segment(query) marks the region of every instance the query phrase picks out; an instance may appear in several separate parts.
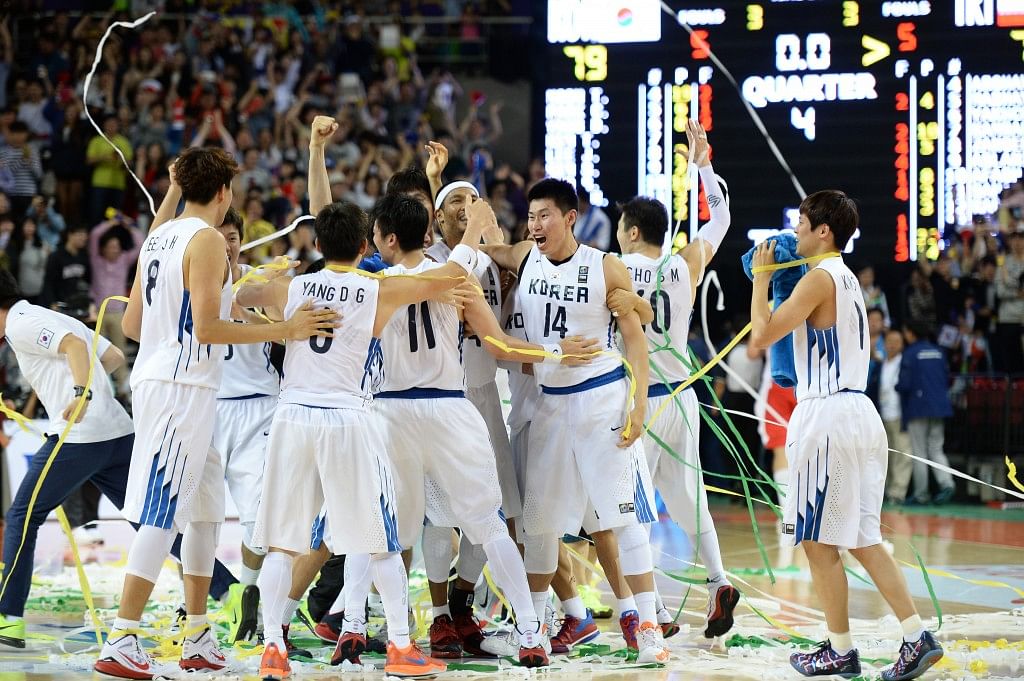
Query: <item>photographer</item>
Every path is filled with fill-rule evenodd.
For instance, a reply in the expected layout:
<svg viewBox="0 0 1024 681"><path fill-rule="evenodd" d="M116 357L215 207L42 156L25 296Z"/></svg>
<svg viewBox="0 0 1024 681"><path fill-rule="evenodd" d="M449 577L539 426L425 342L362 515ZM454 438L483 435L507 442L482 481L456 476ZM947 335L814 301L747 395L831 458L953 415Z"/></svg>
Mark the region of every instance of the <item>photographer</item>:
<svg viewBox="0 0 1024 681"><path fill-rule="evenodd" d="M90 299L89 292L92 274L87 248L88 232L83 224L69 226L63 234L59 248L48 257L42 292L40 296L40 305L62 312L80 320L87 320L90 315Z"/></svg>

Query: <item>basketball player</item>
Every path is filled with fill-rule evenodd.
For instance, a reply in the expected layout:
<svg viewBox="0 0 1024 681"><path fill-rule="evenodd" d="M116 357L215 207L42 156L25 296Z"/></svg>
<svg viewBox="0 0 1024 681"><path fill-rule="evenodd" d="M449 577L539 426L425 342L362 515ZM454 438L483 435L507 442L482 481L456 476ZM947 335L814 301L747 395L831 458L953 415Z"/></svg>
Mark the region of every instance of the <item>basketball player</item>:
<svg viewBox="0 0 1024 681"><path fill-rule="evenodd" d="M706 133L697 121L687 121L687 138L702 181L711 216L692 242L675 255L662 256L662 246L668 230L668 216L664 205L652 198L636 197L623 205L617 235L634 288L640 296L650 298L656 318L645 327L653 376L648 391L650 414L658 411L670 395L689 374L681 358L667 347L672 339L685 345L699 278L724 239L730 223L730 213L712 167ZM734 610L740 594L726 579L713 519L710 514L699 459L699 412L696 393L690 387L676 396L645 436L644 449L651 474L673 520L683 527L706 567L709 596L705 637L711 638L725 634L732 627ZM659 602L658 617L663 630L673 622L670 614Z"/></svg>
<svg viewBox="0 0 1024 681"><path fill-rule="evenodd" d="M879 517L882 505L887 462L887 440L881 420L865 391L871 350L861 289L857 278L839 255L858 226L859 215L853 200L837 190L823 190L807 196L800 205L797 252L802 258L825 257L799 281L790 298L770 312L767 300L772 272L755 273L751 305L751 344L764 348L792 333L797 380L797 405L788 424L787 443L791 485L786 497L783 532L804 548L828 627L828 639L814 652L792 654L791 665L805 676L839 675L850 678L861 674L859 657L849 631L847 580L839 550L846 549L861 563L902 624L903 640L897 661L881 673L886 681L916 678L943 657L943 649L921 623L901 571L882 544ZM754 268L774 265L774 241L760 243L754 258Z"/></svg>
<svg viewBox="0 0 1024 681"><path fill-rule="evenodd" d="M548 665L542 628L534 612L522 560L499 512L501 500L493 454L482 417L464 395L465 373L462 363L462 327L456 307L429 301L398 312L382 332L381 344L384 349L384 387L376 396L374 407L384 418L397 491L402 500L398 515L399 540L405 546L414 544L422 529L424 512L439 529L459 526L472 545L481 546L491 565L496 581L511 603L520 641L518 653L521 664L531 667ZM444 266L424 258L421 238L429 223L429 216L414 200L398 197L386 197L375 210L374 241L385 262L391 264L384 274L430 276ZM362 606L367 594L349 582L345 627L333 662L352 660L365 646ZM482 296L471 295L465 305L467 320L483 337L491 336L511 346L539 351L544 348L505 336ZM466 209L470 219L497 226L493 213L486 203L476 198ZM561 344L563 355L585 354L597 342L569 338ZM538 358L502 353L493 343L487 347L504 358L518 356L534 362ZM442 656L461 656L461 650L444 651Z"/></svg>
<svg viewBox="0 0 1024 681"><path fill-rule="evenodd" d="M523 518L526 535L526 560L536 611L543 611L548 597L547 591L557 566L559 540L565 533L576 534L581 525L597 540L617 538L622 570L638 606L637 657L643 663L664 663L669 657L656 616L653 570L648 535L641 523L656 521L653 488L639 439L646 410L648 375L647 343L638 315L632 311L616 318L634 374L636 397L628 405L628 386L620 355L612 340L615 321L605 299L615 289L632 290L627 269L617 258L577 243L571 233L579 209L575 189L567 182L549 178L536 183L529 192L529 229L533 240L512 245L486 247L498 264L519 273L519 295L527 338L547 345L569 335L601 338L603 354L585 368L537 364L534 368L543 393L530 431Z"/></svg>
<svg viewBox="0 0 1024 681"><path fill-rule="evenodd" d="M231 642L254 637L258 624L259 591L256 582L265 554L261 549L253 547L252 532L259 498L261 493L266 441L280 386L280 375L271 360L272 343L228 345L224 357L223 373L216 403L217 414L213 442L224 463L226 481L239 515L239 522L243 530L241 550L242 563L239 584L230 588L227 607L231 614L229 636ZM218 229L225 240L232 281L236 282L252 268L238 262L244 231L241 215L231 207ZM264 323L261 319L236 305L232 310L232 319L237 322Z"/></svg>
<svg viewBox="0 0 1024 681"><path fill-rule="evenodd" d="M151 231L142 249L136 278L123 319L124 333L141 344L131 378L136 438L134 443L124 513L128 519L142 524L133 542L117 618L94 669L117 677L147 679L158 673L156 664L140 646L136 634L142 613L178 528L183 530L182 562L185 579L187 626L180 666L187 669L222 669L226 664L206 620L206 596L213 566L218 524L223 521L223 470L218 454L210 449L216 398L225 348L226 343L258 343L285 338L304 339L312 335L326 335L336 322L333 311L301 309L288 321L267 325L234 324L226 319L230 305L230 277L223 236L211 226L221 224L232 199L230 184L238 168L233 159L220 149L191 148L175 162L175 176L185 202L183 214Z"/></svg>

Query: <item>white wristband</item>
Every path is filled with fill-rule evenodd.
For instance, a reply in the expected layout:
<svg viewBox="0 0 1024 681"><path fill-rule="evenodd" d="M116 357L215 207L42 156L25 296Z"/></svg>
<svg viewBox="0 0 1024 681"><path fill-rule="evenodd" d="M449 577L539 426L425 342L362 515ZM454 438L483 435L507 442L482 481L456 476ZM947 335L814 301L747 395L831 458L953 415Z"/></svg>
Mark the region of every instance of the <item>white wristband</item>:
<svg viewBox="0 0 1024 681"><path fill-rule="evenodd" d="M477 252L472 248L464 244L458 244L452 251L449 257L448 261L460 265L468 273L472 273L476 267L477 257Z"/></svg>
<svg viewBox="0 0 1024 681"><path fill-rule="evenodd" d="M563 356L561 347L557 344L543 344L544 351L548 354L544 358L543 363L550 364L560 364Z"/></svg>

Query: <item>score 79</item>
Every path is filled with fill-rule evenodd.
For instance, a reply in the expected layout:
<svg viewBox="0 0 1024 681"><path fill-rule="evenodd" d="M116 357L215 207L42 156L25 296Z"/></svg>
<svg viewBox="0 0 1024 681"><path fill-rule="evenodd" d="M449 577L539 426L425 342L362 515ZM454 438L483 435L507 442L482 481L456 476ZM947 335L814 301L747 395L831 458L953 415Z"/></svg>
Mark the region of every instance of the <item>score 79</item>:
<svg viewBox="0 0 1024 681"><path fill-rule="evenodd" d="M567 57L574 60L574 74L576 79L580 81L600 82L605 80L607 76L607 49L605 45L572 45L563 47L563 54Z"/></svg>

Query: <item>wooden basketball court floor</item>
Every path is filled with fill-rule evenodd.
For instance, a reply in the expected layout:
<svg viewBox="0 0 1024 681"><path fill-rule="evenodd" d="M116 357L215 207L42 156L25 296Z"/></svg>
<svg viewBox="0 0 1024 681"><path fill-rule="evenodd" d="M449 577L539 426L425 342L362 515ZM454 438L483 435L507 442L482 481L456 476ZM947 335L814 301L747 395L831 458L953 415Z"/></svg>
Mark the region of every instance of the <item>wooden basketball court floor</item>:
<svg viewBox="0 0 1024 681"><path fill-rule="evenodd" d="M936 611L909 541L932 572L930 579L944 619L938 636L947 648L947 658L924 678L1024 678L1024 512L962 506L883 513L883 521L896 558L909 564L903 570L922 616L934 630ZM784 628L818 642L824 637L823 621L802 554L780 545L772 515L759 513L762 539L776 580L772 585L755 543L745 507L719 503L713 506L726 568L737 576L733 583L747 596L737 610L737 624L728 636L710 643L701 636L705 594L698 586L691 589L680 620L684 630L670 641L674 659L663 668L639 668L596 647L589 658L554 657L555 666L538 674L560 679L590 677L604 681L764 679L777 680L801 678L786 662L794 645L766 643L768 639L785 640ZM0 681L105 678L90 671L96 653L85 646L86 634L67 635L83 625L83 607L75 569L63 563L67 546L55 522L45 524L37 549L36 575L28 611L30 647L23 652L0 649ZM850 561L850 612L854 636L866 664L864 678L871 678L896 655L899 627L878 594L860 579L863 573ZM123 573L124 556L133 533L123 522L103 523L105 546L85 553L86 571L102 616L111 617ZM661 522L653 530L660 568L672 574L683 574L692 550L684 534L670 522ZM346 670L321 664L299 666L296 677L324 679L380 679L382 671ZM527 676L526 671L506 664L498 671L495 661L470 661L481 666L446 674L486 679ZM175 570L165 569L157 589L160 612L169 613L181 597ZM239 528L229 522L222 531L219 555L232 567L237 567ZM688 585L661 573L658 582L669 609L678 610ZM217 673L218 678L257 679L258 654L238 660L232 673ZM622 648L616 620L600 620L603 633L597 644ZM732 635L762 638L754 647L725 647ZM313 644L300 625L292 624L301 644ZM329 659L331 648L315 648L318 659ZM752 612L751 605L775 624Z"/></svg>

